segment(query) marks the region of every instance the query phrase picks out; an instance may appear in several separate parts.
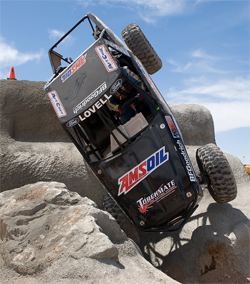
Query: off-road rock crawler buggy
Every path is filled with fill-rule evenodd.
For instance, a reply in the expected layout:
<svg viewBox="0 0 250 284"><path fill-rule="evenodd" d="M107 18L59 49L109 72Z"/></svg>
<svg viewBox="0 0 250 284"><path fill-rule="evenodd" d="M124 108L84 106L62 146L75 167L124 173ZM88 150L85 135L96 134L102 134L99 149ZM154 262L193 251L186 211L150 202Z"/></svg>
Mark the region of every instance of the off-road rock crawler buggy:
<svg viewBox="0 0 250 284"><path fill-rule="evenodd" d="M229 165L224 155L216 145L210 144L200 148L197 152L197 159L201 174L199 183L187 153L179 127L168 106L148 73L153 74L161 68L161 61L137 25L132 24L123 30L122 34L125 44L99 19L94 14L87 14L49 50L49 57L53 73L52 77L45 87L47 93L62 126L95 174L122 211L139 229L147 231L172 231L182 227L197 207L202 194L201 184L205 181L214 199L220 203L228 202L234 199L236 195L236 184ZM67 38L82 22L88 22L93 36L93 42L89 47L73 60L65 57L55 51L56 47ZM126 97L116 104L112 102L117 95ZM127 113L131 114L126 122L122 122L122 116Z"/></svg>

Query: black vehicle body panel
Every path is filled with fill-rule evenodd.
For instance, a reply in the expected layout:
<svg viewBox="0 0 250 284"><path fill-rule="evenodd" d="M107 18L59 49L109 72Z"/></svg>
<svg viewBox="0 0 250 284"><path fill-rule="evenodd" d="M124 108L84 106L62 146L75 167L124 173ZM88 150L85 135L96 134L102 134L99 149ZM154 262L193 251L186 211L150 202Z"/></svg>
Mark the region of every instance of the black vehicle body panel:
<svg viewBox="0 0 250 284"><path fill-rule="evenodd" d="M46 84L45 89L57 114L61 124L97 177L102 183L113 198L132 222L142 230L164 231L177 229L185 223L196 207L202 192L184 145L180 130L168 106L141 63L108 27L92 14L88 14L75 27L81 22L87 19L92 21L103 31L100 37L65 69L58 74L53 65L54 77ZM111 52L109 47L119 52L133 70L140 76L147 88L146 92L134 86L155 109L156 113L145 128L138 132L135 137L127 138L128 146L118 142L114 134L114 129L120 131L115 123L100 133L100 137L107 135L107 140L113 137L119 145L118 151L104 158L97 155L96 152L101 143L95 136L91 148L81 140L78 135L82 128L91 136L90 132L87 128L88 121L98 115L106 126L105 121L111 120L108 116L109 111L105 103L113 96L117 82L123 82L127 79L121 71L120 61L115 58ZM49 50L50 60L53 50L60 41ZM105 31L107 38L102 37ZM91 155L97 157L91 160ZM78 138L74 138L74 132Z"/></svg>
<svg viewBox="0 0 250 284"><path fill-rule="evenodd" d="M100 39L92 45L88 51L83 53L71 64L60 73L59 77L53 80L46 89L48 93L56 91L60 99L62 106L65 110L65 115L59 117L60 122L64 123L76 117L81 114L103 97L108 88L114 83L120 74L119 64L112 59L113 65L109 69L113 71L108 71L105 67L97 53L98 48L104 50L106 54L109 54L106 48L104 40ZM105 84L102 91L95 95L94 92L103 86ZM80 61L78 69L74 71L74 66ZM93 94L91 100L84 102L91 94ZM77 110L76 107L80 105Z"/></svg>
<svg viewBox="0 0 250 284"><path fill-rule="evenodd" d="M190 178L186 173L182 159L178 154L169 133L167 126L161 130L160 126L167 124L163 116L159 113L148 129L133 143L119 155L92 165L97 173L100 168L102 173L99 177L108 189L111 194L128 216L130 216L136 225L140 226L142 220L145 224L143 228L159 227L162 223L169 222L179 214L187 210L189 206L196 198L196 193L198 186L195 176L192 170L193 183L190 182ZM149 161L149 167L153 168L147 176L143 179L134 187L130 189L129 172L136 181L135 172L130 169L137 169L143 161ZM119 183L121 188L117 188L117 181L127 173L127 181L122 188L123 182ZM157 162L157 152L164 147L165 151L159 152L158 158ZM161 164L161 156L167 156ZM178 140L178 143L183 146L182 140ZM150 159L155 152L154 158ZM147 166L143 168L148 171ZM157 167L157 164L161 165Z"/></svg>

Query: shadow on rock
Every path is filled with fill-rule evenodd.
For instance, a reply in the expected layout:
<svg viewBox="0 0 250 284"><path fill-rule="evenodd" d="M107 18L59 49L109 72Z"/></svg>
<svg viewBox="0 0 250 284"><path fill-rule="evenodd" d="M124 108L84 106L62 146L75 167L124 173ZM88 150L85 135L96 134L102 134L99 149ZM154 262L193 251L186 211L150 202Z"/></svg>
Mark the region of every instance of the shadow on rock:
<svg viewBox="0 0 250 284"><path fill-rule="evenodd" d="M144 236L140 244L141 249L145 251L145 258L151 262L158 268L167 274L172 278L182 283L198 283L195 279L213 270L227 268L229 267L245 279L249 276L249 251L250 229L250 222L246 216L239 210L234 208L229 204L220 205L212 202L208 207L206 212L192 216L187 224L181 230L171 233L143 233Z"/></svg>

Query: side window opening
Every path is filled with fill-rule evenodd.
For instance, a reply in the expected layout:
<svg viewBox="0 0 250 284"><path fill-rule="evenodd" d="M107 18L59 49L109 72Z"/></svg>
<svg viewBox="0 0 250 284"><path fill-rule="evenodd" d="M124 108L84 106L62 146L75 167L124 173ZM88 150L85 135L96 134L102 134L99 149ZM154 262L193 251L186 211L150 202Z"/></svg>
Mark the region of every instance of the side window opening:
<svg viewBox="0 0 250 284"><path fill-rule="evenodd" d="M110 53L116 61L118 61L122 72L120 78L122 83L112 96L109 101L88 118L80 122L71 129L71 134L78 146L87 158L92 162L94 162L109 158L118 154L132 143L137 137L141 135L153 120L157 112L157 105L151 97L145 85L136 70L129 57L109 46Z"/></svg>
<svg viewBox="0 0 250 284"><path fill-rule="evenodd" d="M125 121L122 121L122 114L118 111L113 110L109 107L108 103L98 110L85 120L80 122L75 126L71 130L72 135L91 162L94 162L114 156L130 145L136 138L142 134L154 118L157 112L157 106L153 104L145 94L147 94L147 90L140 89L135 87L135 85L124 74L123 79L123 83L130 92L128 97L124 101L122 107L129 112L129 115Z"/></svg>

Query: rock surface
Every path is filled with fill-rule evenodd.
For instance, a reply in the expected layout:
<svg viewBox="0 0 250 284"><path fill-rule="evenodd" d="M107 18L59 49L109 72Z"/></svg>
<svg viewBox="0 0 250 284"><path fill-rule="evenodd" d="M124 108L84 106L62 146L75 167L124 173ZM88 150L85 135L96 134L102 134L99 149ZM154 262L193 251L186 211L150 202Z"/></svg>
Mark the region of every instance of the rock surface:
<svg viewBox="0 0 250 284"><path fill-rule="evenodd" d="M4 270L2 266L0 279L1 283L13 283L17 281L21 283L44 283L44 279L49 283L120 283L129 280L130 283L145 283L149 281L153 283L179 283L174 281L165 274L155 268L141 256L133 242L130 241L110 214L99 209L93 201L74 192L68 191L64 184L55 182L40 182L24 186L20 188L7 191L0 194L0 219L1 229L0 252L6 267L15 271L17 275L4 275Z"/></svg>
<svg viewBox="0 0 250 284"><path fill-rule="evenodd" d="M206 190L198 208L183 229L174 233L146 233L138 232L141 240L139 246L144 255L158 270L154 268L140 256L134 244L130 242L110 215L102 211L102 196L105 192L88 167L75 147L66 136L43 89L45 82L13 81L1 80L0 110L1 114L1 165L0 238L0 271L0 283L120 283L128 280L132 283L177 283L175 280L184 283L248 283L250 278L250 258L249 253L250 241L249 208L250 198L249 194L250 184L249 176L238 158L225 153L236 179L238 192L237 198L228 204L220 205L215 203ZM195 157L197 147L209 143L215 143L213 120L208 110L198 105L169 105L181 129L188 153L196 172L199 172ZM159 270L176 279L171 280Z"/></svg>
<svg viewBox="0 0 250 284"><path fill-rule="evenodd" d="M82 196L87 196L96 202L100 208L102 205L102 196L105 192L103 188L97 180L93 176L91 171L74 145L70 141L60 124L46 93L43 88L46 82L15 81L17 80L0 80L1 92L0 100L1 150L1 186L0 191L8 190L39 181L56 181L64 183L73 191L77 192Z"/></svg>

